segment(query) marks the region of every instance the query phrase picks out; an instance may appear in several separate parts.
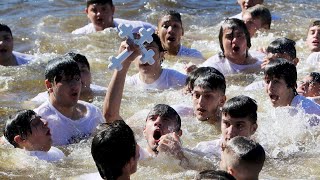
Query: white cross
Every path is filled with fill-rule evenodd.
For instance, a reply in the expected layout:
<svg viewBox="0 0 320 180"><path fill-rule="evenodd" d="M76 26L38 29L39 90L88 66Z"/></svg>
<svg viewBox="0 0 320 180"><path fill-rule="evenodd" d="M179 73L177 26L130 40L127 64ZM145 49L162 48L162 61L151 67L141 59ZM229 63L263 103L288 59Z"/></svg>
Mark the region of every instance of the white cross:
<svg viewBox="0 0 320 180"><path fill-rule="evenodd" d="M148 50L143 46L144 42L151 43L153 40L152 35L154 32L154 30L150 28L147 30L143 28L139 29L140 39L134 39L132 32L132 28L133 29L131 25L120 24L118 27L119 31L119 37L124 38L129 38L133 40L135 44L139 45L142 54L142 58L140 60L143 64L147 63L151 65L156 61L153 58L154 54L155 54L153 50L152 49ZM122 64L121 63L130 56L133 52L134 51L128 51L126 48L124 51L120 53L117 57L111 56L109 57L109 61L111 61L108 67L111 70L117 69L119 72L122 68Z"/></svg>

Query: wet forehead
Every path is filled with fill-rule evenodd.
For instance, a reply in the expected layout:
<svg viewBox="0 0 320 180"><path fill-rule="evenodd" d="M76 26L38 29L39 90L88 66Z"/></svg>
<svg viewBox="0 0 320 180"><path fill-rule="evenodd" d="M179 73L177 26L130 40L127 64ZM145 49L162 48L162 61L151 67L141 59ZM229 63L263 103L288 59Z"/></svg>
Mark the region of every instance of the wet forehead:
<svg viewBox="0 0 320 180"><path fill-rule="evenodd" d="M222 113L222 121L224 122L228 122L232 124L240 123L243 124L252 124L250 118L248 117L240 118L236 118L232 117L229 115L225 113Z"/></svg>
<svg viewBox="0 0 320 180"><path fill-rule="evenodd" d="M309 28L309 32L312 31L320 31L320 25L315 25L317 26L313 26Z"/></svg>
<svg viewBox="0 0 320 180"><path fill-rule="evenodd" d="M224 33L224 35L240 34L244 34L244 33L243 29L242 29L238 27L233 28L230 26L226 26L228 27L225 27L223 31Z"/></svg>

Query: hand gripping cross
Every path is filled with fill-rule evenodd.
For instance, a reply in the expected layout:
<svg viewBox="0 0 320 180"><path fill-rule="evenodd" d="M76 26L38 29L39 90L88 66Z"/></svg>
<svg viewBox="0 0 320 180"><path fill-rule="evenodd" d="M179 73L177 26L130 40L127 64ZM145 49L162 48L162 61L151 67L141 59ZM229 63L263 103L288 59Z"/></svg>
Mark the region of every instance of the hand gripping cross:
<svg viewBox="0 0 320 180"><path fill-rule="evenodd" d="M132 32L132 26L130 25L120 24L118 27L120 31L119 33L119 37L124 38L129 38L133 40L134 40L135 45L136 43L140 48L142 54L142 58L140 60L143 64L147 63L151 65L156 61L153 58L154 54L155 54L153 50L147 50L143 45L144 42L151 43L153 40L152 35L154 32L154 30L150 28L147 30L143 28L139 29L140 39L134 39ZM130 56L133 52L126 49L124 51L120 53L117 57L111 56L110 56L108 60L112 62L107 67L111 70L117 69L119 72L122 68L122 64L121 63Z"/></svg>

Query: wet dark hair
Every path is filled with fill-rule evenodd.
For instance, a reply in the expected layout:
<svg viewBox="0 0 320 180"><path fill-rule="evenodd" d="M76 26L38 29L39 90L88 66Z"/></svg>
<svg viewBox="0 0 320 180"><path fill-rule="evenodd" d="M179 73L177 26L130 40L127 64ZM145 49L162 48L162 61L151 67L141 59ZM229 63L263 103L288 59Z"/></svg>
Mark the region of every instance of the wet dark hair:
<svg viewBox="0 0 320 180"><path fill-rule="evenodd" d="M69 58L77 62L78 63L80 63L86 65L90 71L90 65L87 58L85 58L87 57L83 55L78 53L70 52L64 55L67 57L71 57Z"/></svg>
<svg viewBox="0 0 320 180"><path fill-rule="evenodd" d="M153 41L152 42L156 43L159 49L159 52L166 52L166 51L163 47L160 39L158 35L154 33L152 35Z"/></svg>
<svg viewBox="0 0 320 180"><path fill-rule="evenodd" d="M308 75L311 77L312 77L312 83L319 83L320 85L320 73L316 72L312 72Z"/></svg>
<svg viewBox="0 0 320 180"><path fill-rule="evenodd" d="M45 79L52 83L55 81L56 82L60 82L64 75L65 76L69 76L73 77L77 75L81 76L81 75L77 62L65 56L61 56L50 60L49 61L46 67L45 72Z"/></svg>
<svg viewBox="0 0 320 180"><path fill-rule="evenodd" d="M229 141L227 142L226 149L228 151L232 151L237 157L239 161L238 166L242 168L247 169L253 172L254 173L258 173L261 171L265 161L265 151L263 147L258 143L252 140L247 137L240 136L236 136Z"/></svg>
<svg viewBox="0 0 320 180"><path fill-rule="evenodd" d="M296 89L297 85L296 80L297 82L297 73L296 66L291 62L285 59L281 58L276 58L268 63L265 68L264 71L265 80L267 78L273 78L284 79L284 80L286 83L288 88L292 88L296 94Z"/></svg>
<svg viewBox="0 0 320 180"><path fill-rule="evenodd" d="M116 121L106 124L105 129L97 133L94 137L92 141L91 149L91 153L96 165L102 179L115 180L123 174L122 170L125 165L129 162L132 157L135 158L136 152L136 141L132 129L122 120L116 120Z"/></svg>
<svg viewBox="0 0 320 180"><path fill-rule="evenodd" d="M100 4L104 5L105 4L109 4L110 6L114 6L113 3L113 1L111 0L87 0L87 9L90 5L95 4Z"/></svg>
<svg viewBox="0 0 320 180"><path fill-rule="evenodd" d="M187 85L190 89L191 92L193 90L195 86L199 86L203 88L208 88L212 90L219 90L224 94L225 94L226 88L226 83L224 75L219 71L216 69L212 67L200 67L190 72L186 80L186 87Z"/></svg>
<svg viewBox="0 0 320 180"><path fill-rule="evenodd" d="M267 48L267 53L271 53L273 54L280 53L282 54L287 53L292 59L292 60L296 58L296 54L295 41L292 40L287 38L281 37L283 38L278 38L270 43L268 47Z"/></svg>
<svg viewBox="0 0 320 180"><path fill-rule="evenodd" d="M251 46L251 43L250 34L244 22L241 20L234 18L227 18L223 23L220 28L219 35L219 39L220 47L222 51L222 52L221 56L225 57L224 53L223 40L223 31L226 29L233 29L231 30L239 29L243 30L244 33L246 37L247 45L248 50Z"/></svg>
<svg viewBox="0 0 320 180"><path fill-rule="evenodd" d="M176 20L177 21L181 23L182 26L181 14L178 12L174 10L167 10L169 11L164 11L160 17L158 21L158 24L164 16L171 16L175 18Z"/></svg>
<svg viewBox="0 0 320 180"><path fill-rule="evenodd" d="M2 31L9 32L11 35L12 37L12 31L11 30L7 25L3 24L0 23L0 31Z"/></svg>
<svg viewBox="0 0 320 180"><path fill-rule="evenodd" d="M199 172L195 178L195 180L209 179L214 180L236 180L232 175L225 171L219 170L206 170Z"/></svg>
<svg viewBox="0 0 320 180"><path fill-rule="evenodd" d="M262 27L269 29L270 29L272 19L271 14L269 10L269 9L264 6L260 4L258 4L254 6L247 9L245 12L249 13L254 19L259 18L261 21Z"/></svg>
<svg viewBox="0 0 320 180"><path fill-rule="evenodd" d="M4 130L4 135L7 140L15 147L19 147L19 145L14 141L14 137L17 135L20 135L22 139L23 138L25 138L29 135L27 134L32 134L31 125L30 125L32 118L33 115L37 115L36 114L33 110L21 110L23 111L19 111L14 118L9 118L11 119L7 120Z"/></svg>
<svg viewBox="0 0 320 180"><path fill-rule="evenodd" d="M243 118L247 117L251 120L252 124L256 124L257 122L257 108L258 108L257 104L255 100L247 96L241 95L237 96L236 96L230 99L223 105L222 110L222 114L226 115L224 116L228 115L233 118Z"/></svg>
<svg viewBox="0 0 320 180"><path fill-rule="evenodd" d="M181 119L179 115L171 106L164 104L157 104L152 108L148 114L146 121L147 119L148 121L149 116L153 115L157 115L161 117L166 117L171 120L171 119L176 121L176 123L175 132L176 132L180 131L181 127Z"/></svg>

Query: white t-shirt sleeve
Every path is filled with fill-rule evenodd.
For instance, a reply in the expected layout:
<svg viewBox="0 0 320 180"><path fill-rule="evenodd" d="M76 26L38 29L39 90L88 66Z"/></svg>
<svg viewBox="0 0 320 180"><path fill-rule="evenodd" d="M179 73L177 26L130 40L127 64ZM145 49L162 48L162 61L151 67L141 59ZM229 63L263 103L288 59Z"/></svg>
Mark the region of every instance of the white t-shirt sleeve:
<svg viewBox="0 0 320 180"><path fill-rule="evenodd" d="M320 52L315 52L311 53L308 57L306 61L307 64L314 65L320 65Z"/></svg>
<svg viewBox="0 0 320 180"><path fill-rule="evenodd" d="M197 144L196 147L192 148L192 152L193 151L198 154L202 156L209 157L215 156L219 158L220 158L221 154L221 139L215 139L217 140L209 141L204 141Z"/></svg>

